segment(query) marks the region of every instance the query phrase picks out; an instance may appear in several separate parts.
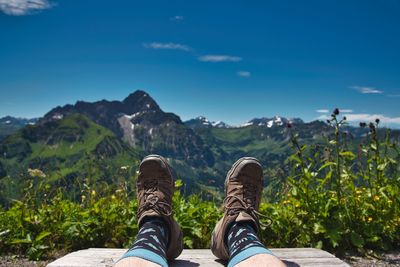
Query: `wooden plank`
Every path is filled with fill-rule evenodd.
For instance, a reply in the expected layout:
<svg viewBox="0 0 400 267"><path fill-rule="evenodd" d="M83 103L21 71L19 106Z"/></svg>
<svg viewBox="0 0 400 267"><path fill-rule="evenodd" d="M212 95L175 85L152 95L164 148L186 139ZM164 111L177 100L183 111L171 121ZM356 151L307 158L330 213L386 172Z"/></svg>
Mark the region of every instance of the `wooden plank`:
<svg viewBox="0 0 400 267"><path fill-rule="evenodd" d="M317 267L321 266L332 267L348 267L349 265L327 252L322 250L311 248L283 248L281 249L271 249L272 252L286 263L288 267ZM126 249L91 248L91 249L82 250L71 253L47 265L47 267L110 267L122 256ZM179 257L174 261L170 263L170 267L219 267L224 266L224 263L220 261L213 255L209 249L185 249Z"/></svg>

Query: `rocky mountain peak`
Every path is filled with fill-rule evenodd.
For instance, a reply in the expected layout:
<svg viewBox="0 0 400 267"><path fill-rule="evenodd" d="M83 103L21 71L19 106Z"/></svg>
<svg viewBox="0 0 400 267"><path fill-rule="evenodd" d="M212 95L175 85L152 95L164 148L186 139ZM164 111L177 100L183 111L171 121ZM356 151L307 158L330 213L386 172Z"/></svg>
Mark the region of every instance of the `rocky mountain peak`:
<svg viewBox="0 0 400 267"><path fill-rule="evenodd" d="M136 112L140 111L149 110L160 111L160 108L153 98L147 93L146 92L141 90L138 90L132 93L122 101L123 105L124 105L127 112Z"/></svg>
<svg viewBox="0 0 400 267"><path fill-rule="evenodd" d="M276 126L283 126L290 122L291 123L299 124L303 124L304 123L301 119L295 118L294 119L286 118L278 116L275 116L271 118L262 117L264 118L255 118L245 123L242 127L245 127L253 125L258 126L265 126L269 128Z"/></svg>
<svg viewBox="0 0 400 267"><path fill-rule="evenodd" d="M0 119L0 124L4 126L5 125L10 125L14 126L18 125L23 126L29 124L33 124L39 119L35 118L30 119L24 118L8 116L6 116L1 118Z"/></svg>
<svg viewBox="0 0 400 267"><path fill-rule="evenodd" d="M227 124L221 121L209 121L206 117L202 116L200 116L195 118L184 122L186 126L187 126L193 129L202 128L210 128L214 127L221 128L227 128L231 127Z"/></svg>

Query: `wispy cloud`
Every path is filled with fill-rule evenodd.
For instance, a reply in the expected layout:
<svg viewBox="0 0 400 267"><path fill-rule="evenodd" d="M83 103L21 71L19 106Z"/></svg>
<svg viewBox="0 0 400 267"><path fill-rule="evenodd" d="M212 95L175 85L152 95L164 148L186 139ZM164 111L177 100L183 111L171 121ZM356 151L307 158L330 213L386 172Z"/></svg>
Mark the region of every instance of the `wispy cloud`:
<svg viewBox="0 0 400 267"><path fill-rule="evenodd" d="M339 109L341 113L351 113L354 111L351 109Z"/></svg>
<svg viewBox="0 0 400 267"><path fill-rule="evenodd" d="M142 45L146 48L155 49L162 49L175 50L190 51L191 49L189 46L181 44L175 43L165 43L153 42L151 43L145 43Z"/></svg>
<svg viewBox="0 0 400 267"><path fill-rule="evenodd" d="M55 5L47 0L0 0L0 10L6 14L9 15L16 16L20 16L27 15L43 10L48 9L54 6Z"/></svg>
<svg viewBox="0 0 400 267"><path fill-rule="evenodd" d="M380 94L384 93L384 91L373 87L357 86L350 86L351 89L354 89L358 91L363 94Z"/></svg>
<svg viewBox="0 0 400 267"><path fill-rule="evenodd" d="M386 96L391 97L395 98L400 97L400 94L390 94Z"/></svg>
<svg viewBox="0 0 400 267"><path fill-rule="evenodd" d="M359 114L346 114L346 118L348 122L352 123L365 122L372 122L379 118L381 123L386 124L399 124L400 126L400 117L394 117L386 116L382 114L373 114L361 113ZM325 114L320 116L316 119L325 120L331 118Z"/></svg>
<svg viewBox="0 0 400 267"><path fill-rule="evenodd" d="M331 111L328 109L319 109L315 110L317 113L328 113ZM351 113L354 111L351 109L339 109L341 113Z"/></svg>
<svg viewBox="0 0 400 267"><path fill-rule="evenodd" d="M171 21L177 21L177 22L185 20L184 19L184 17L180 15L177 15L170 18Z"/></svg>
<svg viewBox="0 0 400 267"><path fill-rule="evenodd" d="M237 75L241 77L246 77L247 78L251 76L251 73L248 71L239 71L238 70Z"/></svg>
<svg viewBox="0 0 400 267"><path fill-rule="evenodd" d="M198 57L199 61L206 62L238 62L242 60L242 58L237 56L223 55L205 55L205 56Z"/></svg>

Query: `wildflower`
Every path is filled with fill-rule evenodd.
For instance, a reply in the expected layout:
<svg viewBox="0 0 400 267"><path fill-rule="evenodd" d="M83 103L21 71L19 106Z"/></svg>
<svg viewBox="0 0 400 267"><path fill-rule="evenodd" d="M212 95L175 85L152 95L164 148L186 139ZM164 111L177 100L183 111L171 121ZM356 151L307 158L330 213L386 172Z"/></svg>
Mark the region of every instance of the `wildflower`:
<svg viewBox="0 0 400 267"><path fill-rule="evenodd" d="M368 217L367 221L370 222L373 220L372 217Z"/></svg>
<svg viewBox="0 0 400 267"><path fill-rule="evenodd" d="M360 190L356 190L356 194L358 194L358 195L362 193L362 191Z"/></svg>
<svg viewBox="0 0 400 267"><path fill-rule="evenodd" d="M110 197L114 200L117 198L115 197L117 196L113 195Z"/></svg>
<svg viewBox="0 0 400 267"><path fill-rule="evenodd" d="M123 170L127 170L129 166L121 166L120 169Z"/></svg>
<svg viewBox="0 0 400 267"><path fill-rule="evenodd" d="M291 197L291 193L288 193L287 196L290 197Z"/></svg>
<svg viewBox="0 0 400 267"><path fill-rule="evenodd" d="M326 122L329 124L332 122L328 119Z"/></svg>
<svg viewBox="0 0 400 267"><path fill-rule="evenodd" d="M344 115L343 120L347 120L347 117L345 116Z"/></svg>
<svg viewBox="0 0 400 267"><path fill-rule="evenodd" d="M337 116L338 114L339 116L339 112L340 113L338 108L335 108L333 112L333 115Z"/></svg>
<svg viewBox="0 0 400 267"><path fill-rule="evenodd" d="M300 205L301 204L297 203L295 205L296 208L300 207Z"/></svg>
<svg viewBox="0 0 400 267"><path fill-rule="evenodd" d="M28 168L28 174L32 177L36 177L45 178L46 176L46 174L44 172L39 169L32 169Z"/></svg>
<svg viewBox="0 0 400 267"><path fill-rule="evenodd" d="M92 196L95 196L96 195L96 191L94 190L92 190L91 193Z"/></svg>
<svg viewBox="0 0 400 267"><path fill-rule="evenodd" d="M82 202L86 200L86 196L84 195L82 195L81 198Z"/></svg>
<svg viewBox="0 0 400 267"><path fill-rule="evenodd" d="M380 197L375 195L373 199L376 201L377 201L381 198Z"/></svg>
<svg viewBox="0 0 400 267"><path fill-rule="evenodd" d="M372 122L370 123L369 124L369 128L372 130L376 129L375 128L375 126Z"/></svg>
<svg viewBox="0 0 400 267"><path fill-rule="evenodd" d="M377 117L375 121L377 125L378 124L380 123L380 119L378 118Z"/></svg>
<svg viewBox="0 0 400 267"><path fill-rule="evenodd" d="M366 123L364 122L360 122L359 125L361 128L365 128L366 127Z"/></svg>

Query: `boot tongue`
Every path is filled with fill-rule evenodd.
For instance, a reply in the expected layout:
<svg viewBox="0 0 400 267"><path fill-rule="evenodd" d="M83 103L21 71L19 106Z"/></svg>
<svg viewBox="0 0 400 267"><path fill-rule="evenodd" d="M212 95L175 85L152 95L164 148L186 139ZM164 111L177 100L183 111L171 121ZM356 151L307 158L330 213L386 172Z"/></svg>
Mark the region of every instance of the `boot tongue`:
<svg viewBox="0 0 400 267"><path fill-rule="evenodd" d="M254 218L247 213L242 211L242 213L241 211L235 220L236 222L247 221L253 221L254 223Z"/></svg>
<svg viewBox="0 0 400 267"><path fill-rule="evenodd" d="M259 225L252 216L251 217L248 213L241 211L235 220L235 222L249 222L253 227L256 232L260 231L259 230Z"/></svg>

